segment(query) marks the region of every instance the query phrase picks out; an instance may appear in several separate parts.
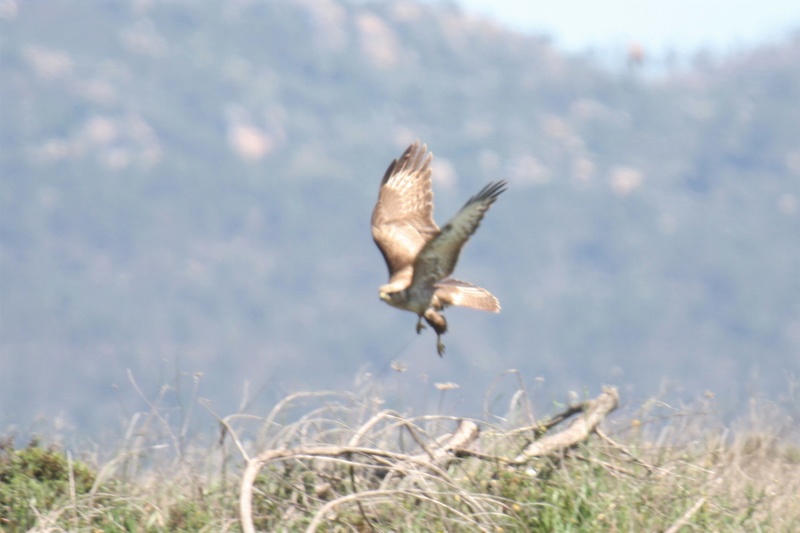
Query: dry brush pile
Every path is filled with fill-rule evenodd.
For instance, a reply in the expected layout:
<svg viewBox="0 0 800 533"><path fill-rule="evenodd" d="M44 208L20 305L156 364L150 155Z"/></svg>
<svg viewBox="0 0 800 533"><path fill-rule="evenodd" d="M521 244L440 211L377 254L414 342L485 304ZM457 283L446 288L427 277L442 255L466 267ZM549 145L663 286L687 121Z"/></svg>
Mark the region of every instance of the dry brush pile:
<svg viewBox="0 0 800 533"><path fill-rule="evenodd" d="M61 496L18 503L34 513L0 523L1 531L316 531L677 531L800 531L800 448L797 444L796 414L758 403L736 425L722 425L710 399L680 410L653 399L618 416L607 416L620 406L616 388L605 388L597 397L559 408L548 418L536 419L523 386L512 397L504 417L484 413L481 420L439 415L408 416L385 408L379 395L336 392L298 393L283 399L264 417L242 414L216 418L221 434L206 448L187 442L186 422L175 424L156 399L149 403L152 411L135 416L121 452L90 476L82 471L79 485L72 456L64 463ZM2 511L4 474L0 467L0 507Z"/></svg>
<svg viewBox="0 0 800 533"><path fill-rule="evenodd" d="M744 432L734 439L726 429L712 427L700 413L680 413L656 402L636 414L652 418L630 419L621 424L603 423L620 402L616 388L606 388L597 398L574 404L545 420L533 420L524 393L517 403L528 423L514 426L443 416L406 417L390 410L377 410L352 397L348 406L330 397L289 426L276 423L280 411L300 397L289 397L266 419L258 453L248 455L242 442L236 442L245 460L239 500L243 531L269 530L304 531L540 531L655 530L675 532L695 528L733 531L755 527L792 532L800 523L800 451L771 437Z"/></svg>
<svg viewBox="0 0 800 533"><path fill-rule="evenodd" d="M321 525L373 529L442 529L463 528L493 529L514 525L514 508L521 504L493 489L503 472L516 468L527 469L528 475L536 475L528 466L533 459L562 453L587 438L605 416L618 406L618 393L610 387L596 399L575 406L546 422L508 432L493 427L483 431L478 421L441 416L405 417L391 410L382 410L353 425L344 422L354 414L352 408L331 416L332 406L327 406L278 431L269 441L267 449L251 457L240 442L234 437L246 463L241 485L240 509L243 531L254 532L254 493L262 527L295 529L302 524L307 531L316 531ZM558 434L542 436L547 430L575 414L581 414L568 428ZM283 403L268 417L265 427L271 427ZM297 398L288 397L286 404Z"/></svg>

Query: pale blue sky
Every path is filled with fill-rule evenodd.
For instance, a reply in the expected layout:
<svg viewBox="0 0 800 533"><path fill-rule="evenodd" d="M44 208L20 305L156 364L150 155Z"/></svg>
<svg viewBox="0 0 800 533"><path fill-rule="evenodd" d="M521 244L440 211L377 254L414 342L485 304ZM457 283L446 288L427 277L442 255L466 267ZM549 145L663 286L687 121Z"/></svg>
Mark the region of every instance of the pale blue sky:
<svg viewBox="0 0 800 533"><path fill-rule="evenodd" d="M637 41L652 53L659 53L669 48L682 53L689 53L704 45L720 52L775 39L792 29L800 27L800 0L561 0L539 1L513 0L455 0L468 12L486 14L510 27L550 35L557 47L575 52L589 48L612 49Z"/></svg>

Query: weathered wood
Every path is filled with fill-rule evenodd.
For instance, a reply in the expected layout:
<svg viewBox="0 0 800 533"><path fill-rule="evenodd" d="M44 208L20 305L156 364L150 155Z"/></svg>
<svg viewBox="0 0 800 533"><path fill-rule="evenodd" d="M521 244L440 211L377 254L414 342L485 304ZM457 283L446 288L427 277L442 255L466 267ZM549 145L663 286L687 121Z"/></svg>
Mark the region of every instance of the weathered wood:
<svg viewBox="0 0 800 533"><path fill-rule="evenodd" d="M570 448L587 439L597 426L604 420L607 415L618 407L619 401L618 391L612 387L605 387L602 394L595 399L584 402L581 416L572 422L568 428L552 435L547 435L529 444L516 458L516 462L523 462L531 458L551 455Z"/></svg>

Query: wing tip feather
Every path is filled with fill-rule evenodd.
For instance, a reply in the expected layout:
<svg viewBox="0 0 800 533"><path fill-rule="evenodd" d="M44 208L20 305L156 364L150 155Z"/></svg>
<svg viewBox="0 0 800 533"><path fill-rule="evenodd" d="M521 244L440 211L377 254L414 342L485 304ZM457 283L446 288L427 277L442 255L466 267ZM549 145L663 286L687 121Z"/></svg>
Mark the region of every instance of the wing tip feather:
<svg viewBox="0 0 800 533"><path fill-rule="evenodd" d="M508 182L505 180L500 180L496 182L490 182L467 202L470 203L477 201L483 201L488 200L492 203L504 192L508 189Z"/></svg>
<svg viewBox="0 0 800 533"><path fill-rule="evenodd" d="M426 144L421 142L420 139L417 139L409 145L400 157L393 160L388 167L381 181L381 186L385 185L393 175L404 171L421 173L426 172L430 173L430 164L433 158L433 153L429 151Z"/></svg>

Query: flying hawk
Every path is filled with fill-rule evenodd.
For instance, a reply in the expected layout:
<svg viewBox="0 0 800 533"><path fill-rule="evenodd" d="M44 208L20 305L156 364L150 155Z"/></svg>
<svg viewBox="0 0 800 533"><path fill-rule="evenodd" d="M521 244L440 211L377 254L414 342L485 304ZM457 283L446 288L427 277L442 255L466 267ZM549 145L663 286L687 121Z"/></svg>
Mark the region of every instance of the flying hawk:
<svg viewBox="0 0 800 533"><path fill-rule="evenodd" d="M463 306L486 311L500 312L499 302L489 291L466 282L449 278L455 267L462 247L477 228L485 213L505 189L506 182L489 183L477 194L469 199L457 214L440 230L433 220L433 199L430 164L433 156L418 140L407 148L401 157L390 164L381 182L378 200L372 215L372 235L386 262L389 272L389 283L380 287L380 298L392 306L418 314L417 333L424 329L422 318L437 332L437 352L441 357L445 349L440 337L447 331L447 322L440 312L447 306Z"/></svg>

